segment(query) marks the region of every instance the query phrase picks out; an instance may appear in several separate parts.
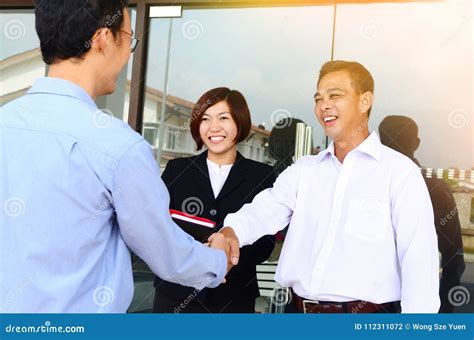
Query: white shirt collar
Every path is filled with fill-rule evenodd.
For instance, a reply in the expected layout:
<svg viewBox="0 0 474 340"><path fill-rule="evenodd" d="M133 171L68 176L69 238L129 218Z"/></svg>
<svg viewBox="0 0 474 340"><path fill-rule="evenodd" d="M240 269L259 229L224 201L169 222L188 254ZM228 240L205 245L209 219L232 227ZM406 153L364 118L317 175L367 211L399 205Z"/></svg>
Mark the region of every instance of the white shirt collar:
<svg viewBox="0 0 474 340"><path fill-rule="evenodd" d="M213 169L217 169L221 170L225 169L229 169L234 165L232 164L224 165L220 165L212 161L207 158L206 159L208 167L212 167Z"/></svg>
<svg viewBox="0 0 474 340"><path fill-rule="evenodd" d="M382 145L380 141L378 136L374 130L369 135L364 141L353 150L349 153L356 152L361 152L366 154L378 161L380 161ZM329 154L333 155L335 158L334 146L334 142L331 142L329 146L318 154L319 157L318 160L320 162L326 159Z"/></svg>

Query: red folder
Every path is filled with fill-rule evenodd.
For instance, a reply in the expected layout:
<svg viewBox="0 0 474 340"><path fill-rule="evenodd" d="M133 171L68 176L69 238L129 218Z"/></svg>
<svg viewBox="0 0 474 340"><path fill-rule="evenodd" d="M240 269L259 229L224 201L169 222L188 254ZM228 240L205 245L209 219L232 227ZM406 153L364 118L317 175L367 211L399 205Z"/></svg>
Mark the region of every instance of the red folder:
<svg viewBox="0 0 474 340"><path fill-rule="evenodd" d="M183 212L171 209L170 208L170 213L171 217L176 224L187 233L195 238L194 239L200 242L205 243L211 234L215 232L216 223L214 221L204 218L187 214Z"/></svg>

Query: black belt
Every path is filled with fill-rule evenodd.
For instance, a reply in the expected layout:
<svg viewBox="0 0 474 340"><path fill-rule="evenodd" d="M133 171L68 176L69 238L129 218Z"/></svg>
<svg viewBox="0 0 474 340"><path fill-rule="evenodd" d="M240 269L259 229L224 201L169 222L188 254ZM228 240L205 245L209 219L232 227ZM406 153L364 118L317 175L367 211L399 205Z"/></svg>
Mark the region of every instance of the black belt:
<svg viewBox="0 0 474 340"><path fill-rule="evenodd" d="M305 299L299 296L292 291L293 302L297 310L304 313L373 313L382 310L399 310L400 302L398 301L390 302L381 304L377 304L360 300L345 302L339 302L317 301Z"/></svg>

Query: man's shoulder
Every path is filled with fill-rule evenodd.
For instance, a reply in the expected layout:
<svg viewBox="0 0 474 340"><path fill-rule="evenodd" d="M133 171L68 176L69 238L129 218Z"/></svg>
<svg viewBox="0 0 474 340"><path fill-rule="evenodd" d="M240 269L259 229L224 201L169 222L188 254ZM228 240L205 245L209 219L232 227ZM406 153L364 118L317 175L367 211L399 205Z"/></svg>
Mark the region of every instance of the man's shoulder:
<svg viewBox="0 0 474 340"><path fill-rule="evenodd" d="M64 132L71 135L73 138L77 138L79 142L115 160L119 160L122 156L136 144L144 141L143 136L136 132L124 121L114 116L112 112L106 109L100 109L96 107L92 107L80 103L76 109L78 111L72 113L76 118L72 124L76 124L64 128Z"/></svg>
<svg viewBox="0 0 474 340"><path fill-rule="evenodd" d="M70 139L90 149L117 160L136 143L143 141L143 137L132 129L123 121L115 117L112 112L105 109L101 109L73 97L63 96L54 96L38 94L27 94L4 105L1 110L2 117L1 122L3 126L20 129L25 129L46 134L52 134Z"/></svg>
<svg viewBox="0 0 474 340"><path fill-rule="evenodd" d="M396 170L420 170L417 164L412 160L408 157L399 152L392 149L384 145L381 145L381 157L382 157L381 161L387 164L391 169Z"/></svg>
<svg viewBox="0 0 474 340"><path fill-rule="evenodd" d="M115 117L107 117L102 119L104 119L105 125L94 130L91 133L92 138L90 141L93 146L113 158L118 159L133 146L138 143L144 141L144 137L135 131L125 122Z"/></svg>
<svg viewBox="0 0 474 340"><path fill-rule="evenodd" d="M303 156L297 160L294 164L294 165L302 167L312 167L317 165L321 163L322 159L323 158L327 156L324 154L319 154L317 155L307 155Z"/></svg>

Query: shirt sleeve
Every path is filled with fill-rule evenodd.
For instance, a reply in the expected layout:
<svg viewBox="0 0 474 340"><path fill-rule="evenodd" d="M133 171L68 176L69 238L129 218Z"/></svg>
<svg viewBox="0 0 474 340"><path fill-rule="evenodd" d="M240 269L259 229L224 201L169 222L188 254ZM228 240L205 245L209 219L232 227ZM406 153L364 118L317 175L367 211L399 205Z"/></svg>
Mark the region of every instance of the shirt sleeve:
<svg viewBox="0 0 474 340"><path fill-rule="evenodd" d="M224 221L224 227L231 227L240 241L240 247L251 244L264 235L272 235L287 226L292 216L296 200L298 177L301 162L299 161L282 172L272 187L265 190L256 195L252 202L244 205L238 212L227 215Z"/></svg>
<svg viewBox="0 0 474 340"><path fill-rule="evenodd" d="M440 305L439 294L439 259L436 233L434 223L432 204L424 181L418 168L411 168L408 174L393 188L394 192L392 199L392 221L396 238L397 252L401 273L401 301L402 313L437 313Z"/></svg>
<svg viewBox="0 0 474 340"><path fill-rule="evenodd" d="M114 174L112 196L122 237L129 248L147 263L154 273L165 280L199 289L206 287L214 288L222 283L227 270L227 260L224 252L206 247L181 230L171 219L169 213L169 197L167 189L160 177L159 169L153 157L152 150L146 142L142 140L134 145L120 160Z"/></svg>

